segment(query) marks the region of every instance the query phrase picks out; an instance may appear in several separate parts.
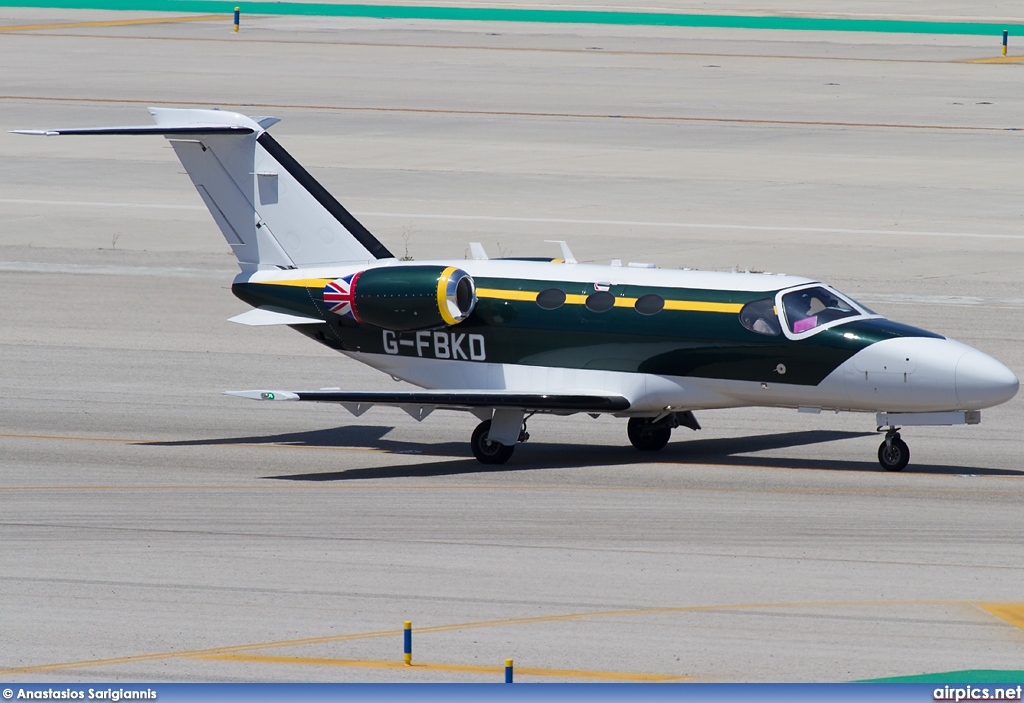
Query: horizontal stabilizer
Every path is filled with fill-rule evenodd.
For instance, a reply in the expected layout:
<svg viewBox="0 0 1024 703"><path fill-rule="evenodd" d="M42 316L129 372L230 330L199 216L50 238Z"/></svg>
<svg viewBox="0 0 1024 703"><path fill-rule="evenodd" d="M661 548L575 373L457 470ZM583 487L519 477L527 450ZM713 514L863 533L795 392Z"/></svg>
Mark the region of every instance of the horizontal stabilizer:
<svg viewBox="0 0 1024 703"><path fill-rule="evenodd" d="M221 133L250 134L254 132L253 128L245 126L226 125L170 126L152 125L136 126L52 129L40 130L11 130L11 133L33 135L53 136L76 135L136 135L145 134L171 136L191 136Z"/></svg>
<svg viewBox="0 0 1024 703"><path fill-rule="evenodd" d="M324 323L323 319L310 316L297 314L291 311L271 306L263 306L232 317L228 321L251 326L288 325L295 325Z"/></svg>
<svg viewBox="0 0 1024 703"><path fill-rule="evenodd" d="M579 393L556 394L487 390L416 391L377 392L373 391L273 391L254 390L250 391L228 391L227 394L257 400L278 400L324 402L355 406L381 405L403 407L415 406L461 410L511 408L527 411L580 412L619 412L630 408L630 402L625 397L614 395Z"/></svg>

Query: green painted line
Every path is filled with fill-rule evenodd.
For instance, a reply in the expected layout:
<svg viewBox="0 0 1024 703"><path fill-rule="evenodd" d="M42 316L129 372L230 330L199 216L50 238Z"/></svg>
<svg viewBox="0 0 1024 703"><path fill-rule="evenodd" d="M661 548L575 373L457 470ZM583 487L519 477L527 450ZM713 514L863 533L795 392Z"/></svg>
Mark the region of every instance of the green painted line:
<svg viewBox="0 0 1024 703"><path fill-rule="evenodd" d="M325 4L294 2L241 2L243 15L296 15L473 21L664 26L748 29L974 35L995 35L1001 38L1003 30L1024 27L1024 22L989 23L794 17L751 16L567 10L538 10L499 8L463 8L453 7L350 4ZM216 0L0 0L0 6L127 11L219 13L232 14L235 3Z"/></svg>
<svg viewBox="0 0 1024 703"><path fill-rule="evenodd" d="M975 683L1024 684L1024 671L1006 670L961 670L963 671L942 672L938 673L864 680L855 683L937 683L948 684Z"/></svg>

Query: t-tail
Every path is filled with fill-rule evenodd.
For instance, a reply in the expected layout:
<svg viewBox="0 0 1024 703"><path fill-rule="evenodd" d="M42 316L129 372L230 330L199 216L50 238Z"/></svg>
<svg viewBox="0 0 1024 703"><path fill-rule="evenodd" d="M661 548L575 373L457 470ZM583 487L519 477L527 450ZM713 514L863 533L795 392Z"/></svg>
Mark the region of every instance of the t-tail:
<svg viewBox="0 0 1024 703"><path fill-rule="evenodd" d="M161 134L167 138L237 258L243 273L259 269L284 269L395 258L392 254L265 130L280 120L272 117L252 117L222 110L149 108L156 125L38 130L23 130L19 133L54 135Z"/></svg>

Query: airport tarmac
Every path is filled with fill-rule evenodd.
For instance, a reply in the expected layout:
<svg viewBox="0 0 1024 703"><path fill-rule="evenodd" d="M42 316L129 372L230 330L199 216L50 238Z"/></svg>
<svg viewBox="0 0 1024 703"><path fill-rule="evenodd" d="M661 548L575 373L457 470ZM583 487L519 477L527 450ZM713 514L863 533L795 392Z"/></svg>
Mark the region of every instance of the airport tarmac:
<svg viewBox="0 0 1024 703"><path fill-rule="evenodd" d="M475 417L437 412L419 424L398 410L375 409L357 419L334 407L250 403L220 393L246 387L392 389L393 381L281 328L250 328L225 322L247 308L229 292L235 261L166 142L158 137L52 139L0 134L0 681L501 681L505 658L515 659L518 681L846 681L970 669L1021 669L1024 648L1024 398L984 412L981 426L907 429L912 464L900 475L880 471L873 416L754 409L698 413L702 431L679 429L664 452L641 456L628 445L623 420L536 417L510 463L495 470L476 464L467 445ZM546 239L567 239L579 261L650 261L662 266L785 272L823 279L886 315L977 346L1024 376L1024 220L1022 63L970 63L999 56L999 37L342 18L246 16L237 36L227 20L154 13L0 8L0 130L147 123L147 105L212 106L283 118L272 134L391 249L418 259L465 256L473 240L495 255L556 254ZM852 2L849 13L920 15L920 4ZM1019 4L972 4L974 16L1012 18ZM402 666L402 625L414 626L414 667Z"/></svg>

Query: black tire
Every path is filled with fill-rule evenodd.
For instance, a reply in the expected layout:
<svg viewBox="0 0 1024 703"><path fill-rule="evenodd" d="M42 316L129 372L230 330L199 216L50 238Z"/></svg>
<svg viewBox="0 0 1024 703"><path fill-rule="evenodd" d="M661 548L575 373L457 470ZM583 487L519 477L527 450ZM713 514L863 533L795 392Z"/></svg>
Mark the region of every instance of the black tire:
<svg viewBox="0 0 1024 703"><path fill-rule="evenodd" d="M880 445L878 452L878 459L880 464L886 471L895 472L901 471L908 465L910 457L910 453L908 445L899 437L894 437L890 443L884 442Z"/></svg>
<svg viewBox="0 0 1024 703"><path fill-rule="evenodd" d="M471 447L474 455L481 464L495 465L507 463L513 453L516 446L510 446L487 440L492 421L488 420L479 424L472 434Z"/></svg>
<svg viewBox="0 0 1024 703"><path fill-rule="evenodd" d="M627 432L631 444L637 449L643 451L658 451L665 447L671 438L672 431L671 427L655 427L651 419L647 418L632 418L628 421Z"/></svg>

